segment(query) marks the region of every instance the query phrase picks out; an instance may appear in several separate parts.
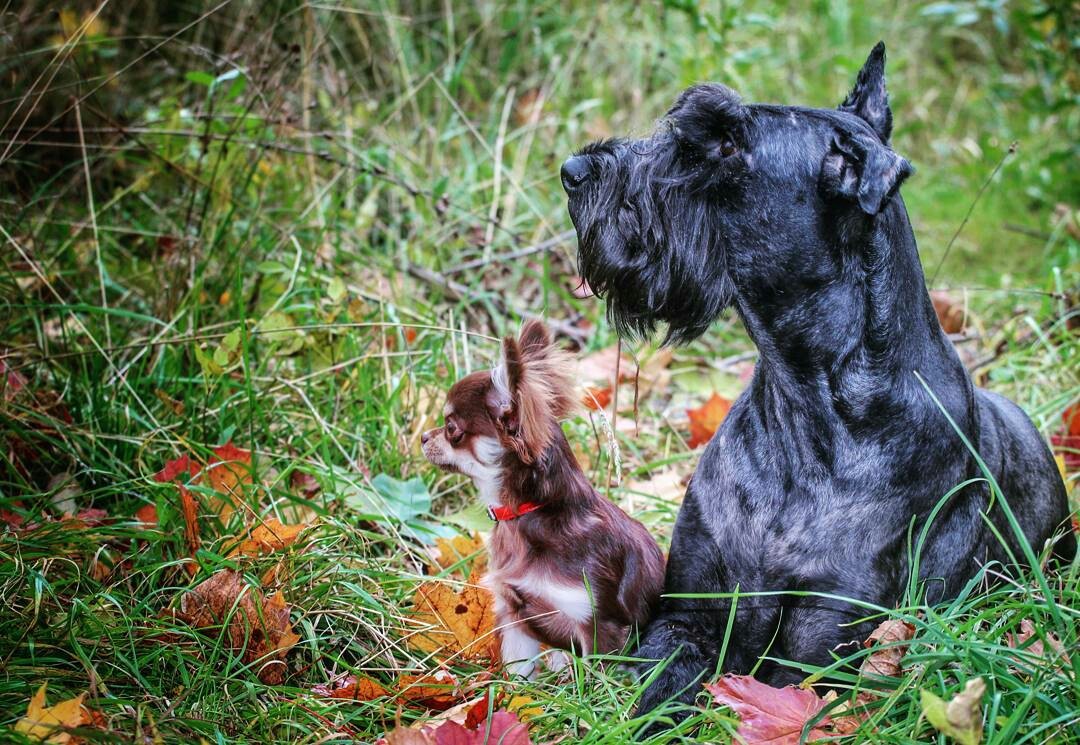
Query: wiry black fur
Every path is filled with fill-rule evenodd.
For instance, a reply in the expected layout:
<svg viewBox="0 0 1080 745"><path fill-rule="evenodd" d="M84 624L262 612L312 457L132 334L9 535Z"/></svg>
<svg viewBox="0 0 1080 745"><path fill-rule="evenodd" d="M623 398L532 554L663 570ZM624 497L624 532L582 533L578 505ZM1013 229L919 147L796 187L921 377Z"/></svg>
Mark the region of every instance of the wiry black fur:
<svg viewBox="0 0 1080 745"><path fill-rule="evenodd" d="M919 535L936 503L955 485L983 474L919 379L924 381L988 465L1036 552L1042 550L1068 516L1065 491L1049 450L1027 416L1007 399L974 387L934 315L899 187L912 168L887 145L893 123L884 83L884 47L878 44L839 111L741 103L735 93L719 85L695 86L682 94L654 135L642 140L611 140L586 147L564 174L583 276L608 303L608 315L622 333L645 333L666 322L669 341L686 341L701 334L725 308L734 307L761 353L755 375L702 456L675 526L666 582L666 593L812 591L893 607L901 598L909 580L909 526ZM762 655L818 665L829 664L834 649L867 636L866 611L849 603L791 595L741 599L722 670L747 673ZM955 493L930 527L918 573L930 603L954 595L986 563L1024 554L984 481ZM643 712L674 696L690 701L715 668L731 602L665 598L637 653L649 659L675 658L642 698ZM793 667L765 662L758 676L778 686L802 677ZM1065 559L1075 554L1075 537L1066 528L1056 550ZM987 521L1006 539L1002 547Z"/></svg>

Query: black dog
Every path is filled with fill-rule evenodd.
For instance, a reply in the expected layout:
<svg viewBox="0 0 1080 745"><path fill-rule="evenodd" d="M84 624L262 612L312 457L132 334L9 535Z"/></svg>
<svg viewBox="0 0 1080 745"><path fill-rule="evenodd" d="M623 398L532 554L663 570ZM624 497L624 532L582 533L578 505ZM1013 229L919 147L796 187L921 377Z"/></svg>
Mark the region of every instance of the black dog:
<svg viewBox="0 0 1080 745"><path fill-rule="evenodd" d="M699 85L684 91L651 138L594 143L566 161L561 173L578 239L580 269L594 291L607 300L609 317L621 333L642 334L666 322L668 342L683 342L699 336L725 308L734 307L761 354L752 380L703 454L674 527L665 593L781 592L779 596L718 600L664 598L636 653L646 659L674 658L642 696L643 712L672 697L692 701L704 675L714 672L732 605L736 615L722 670L748 673L762 655L814 665L830 664L833 650L869 633L866 608L817 596L781 594L805 590L892 608L905 594L911 572L909 529L928 532L916 572L928 603L954 596L985 563L1030 559L1005 518L1010 507L1034 553L1042 551L1068 513L1066 493L1049 450L1027 416L1007 399L974 387L934 314L899 188L913 168L888 146L892 124L884 77L884 45L872 51L847 99L835 110L744 103L721 84ZM948 491L965 480L982 478L980 467L942 409L982 457L1008 501L993 500L986 480L975 481L951 495L931 522L930 514ZM796 668L765 660L756 675L777 687L803 678ZM1066 559L1076 551L1070 531L1055 546Z"/></svg>

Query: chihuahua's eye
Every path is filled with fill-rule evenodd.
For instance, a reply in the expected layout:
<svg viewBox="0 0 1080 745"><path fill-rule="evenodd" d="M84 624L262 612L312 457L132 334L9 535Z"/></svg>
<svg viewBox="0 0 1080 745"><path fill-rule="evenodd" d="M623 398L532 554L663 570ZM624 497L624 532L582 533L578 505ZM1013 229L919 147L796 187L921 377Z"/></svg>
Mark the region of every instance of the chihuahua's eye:
<svg viewBox="0 0 1080 745"><path fill-rule="evenodd" d="M445 428L447 437L451 444L456 445L460 443L464 436L464 431L457 427L457 425L452 421L448 421Z"/></svg>

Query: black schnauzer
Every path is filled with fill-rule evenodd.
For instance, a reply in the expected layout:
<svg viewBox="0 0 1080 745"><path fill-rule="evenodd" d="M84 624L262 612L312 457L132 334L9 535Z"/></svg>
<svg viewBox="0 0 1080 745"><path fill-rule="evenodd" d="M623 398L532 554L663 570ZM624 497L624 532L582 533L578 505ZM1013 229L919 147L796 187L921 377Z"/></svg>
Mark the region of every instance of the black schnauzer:
<svg viewBox="0 0 1080 745"><path fill-rule="evenodd" d="M732 600L666 597L642 637L638 657L671 660L641 697L642 713L673 697L691 702L704 676L715 671L731 607L736 614L721 670L748 673L757 663L757 677L777 687L800 680L804 673L773 658L826 666L839 646L867 637L866 605L893 607L903 598L914 570L928 604L952 597L988 562L1024 562L1046 547L1068 514L1066 492L1048 447L1022 409L996 394L974 387L934 314L899 185L914 171L889 145L892 117L885 88L883 43L875 46L852 91L837 110L745 103L722 84L697 85L683 92L652 137L594 143L566 161L561 173L578 239L580 269L620 332L637 336L665 322L669 343L695 339L725 308L734 307L761 354L752 381L702 455L674 528L665 593L776 593ZM996 499L965 438L975 448L1006 499ZM1067 531L1054 548L1066 560L1075 554L1075 535ZM1009 526L1009 510L1021 528L1026 546ZM926 530L920 555L912 546ZM969 482L942 502L951 488Z"/></svg>

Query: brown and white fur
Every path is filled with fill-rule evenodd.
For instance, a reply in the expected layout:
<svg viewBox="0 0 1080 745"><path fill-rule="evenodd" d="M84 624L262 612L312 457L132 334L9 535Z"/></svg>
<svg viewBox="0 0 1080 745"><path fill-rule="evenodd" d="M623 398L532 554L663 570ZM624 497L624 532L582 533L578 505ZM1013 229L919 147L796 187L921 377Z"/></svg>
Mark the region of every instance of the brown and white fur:
<svg viewBox="0 0 1080 745"><path fill-rule="evenodd" d="M524 325L519 338L504 338L502 363L493 370L470 374L452 386L444 412L445 425L422 434L423 453L432 464L471 476L487 506L506 506L515 511L526 502L541 505L537 510L495 523L488 545L490 560L485 583L495 595L496 624L501 631L501 660L513 672L531 676L542 644L583 654L618 651L633 627L646 623L662 590L664 556L645 528L593 489L574 456L558 422L576 407L573 359L554 345L544 324L532 320Z"/></svg>

